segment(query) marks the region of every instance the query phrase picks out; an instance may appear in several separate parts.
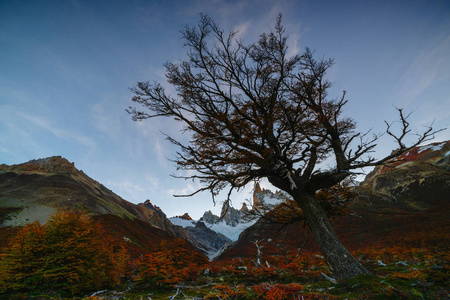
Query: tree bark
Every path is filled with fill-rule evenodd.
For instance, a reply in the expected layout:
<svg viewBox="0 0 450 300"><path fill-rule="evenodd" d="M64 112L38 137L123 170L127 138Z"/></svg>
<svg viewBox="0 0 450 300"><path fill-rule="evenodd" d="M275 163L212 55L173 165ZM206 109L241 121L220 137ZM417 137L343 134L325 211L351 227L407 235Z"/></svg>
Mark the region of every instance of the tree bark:
<svg viewBox="0 0 450 300"><path fill-rule="evenodd" d="M301 208L318 245L328 264L334 276L339 280L351 278L357 275L364 274L371 274L344 246L339 240L324 210L315 196L301 191L298 191L293 195L295 200Z"/></svg>

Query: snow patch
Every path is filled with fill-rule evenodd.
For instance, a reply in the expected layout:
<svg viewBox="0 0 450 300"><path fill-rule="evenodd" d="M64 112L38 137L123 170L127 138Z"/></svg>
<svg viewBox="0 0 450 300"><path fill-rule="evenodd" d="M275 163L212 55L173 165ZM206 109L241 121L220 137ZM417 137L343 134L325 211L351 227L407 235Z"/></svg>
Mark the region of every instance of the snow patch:
<svg viewBox="0 0 450 300"><path fill-rule="evenodd" d="M278 197L274 196L276 195L270 194L265 194L262 199L263 204L268 205L275 206L279 204L284 201Z"/></svg>
<svg viewBox="0 0 450 300"><path fill-rule="evenodd" d="M187 220L176 217L172 217L174 218L169 218L169 220L173 225L180 226L184 228L191 226L195 227L196 221L191 220Z"/></svg>
<svg viewBox="0 0 450 300"><path fill-rule="evenodd" d="M228 226L225 222L221 222L210 225L207 225L210 229L216 232L220 233L224 235L228 238L233 241L237 241L239 237L239 236L244 230L253 225L256 221L257 220L253 220L245 223L239 223L234 227Z"/></svg>
<svg viewBox="0 0 450 300"><path fill-rule="evenodd" d="M239 223L233 227L228 225L223 221L211 225L207 223L205 225L210 229L218 233L222 234L231 240L236 241L239 237L240 233L252 225L257 221L253 220L245 223ZM196 226L197 221L193 220L185 220L177 217L173 217L168 219L173 225L180 226L184 228L191 226L192 227Z"/></svg>
<svg viewBox="0 0 450 300"><path fill-rule="evenodd" d="M435 144L431 144L420 148L419 153L427 150L432 149L430 150L434 152L436 151L440 151L442 148L446 143L447 142L440 142L442 143Z"/></svg>

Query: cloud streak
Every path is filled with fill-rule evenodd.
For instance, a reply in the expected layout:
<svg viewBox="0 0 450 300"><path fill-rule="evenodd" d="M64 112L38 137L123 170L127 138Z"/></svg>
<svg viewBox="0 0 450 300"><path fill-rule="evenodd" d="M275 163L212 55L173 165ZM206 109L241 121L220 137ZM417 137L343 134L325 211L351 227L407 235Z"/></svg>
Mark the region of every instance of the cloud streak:
<svg viewBox="0 0 450 300"><path fill-rule="evenodd" d="M450 82L450 36L447 36L438 42L437 44L426 47L421 52L413 61L403 75L400 81L400 89L399 87L400 98L403 105L408 105L415 101L429 88L443 82Z"/></svg>
<svg viewBox="0 0 450 300"><path fill-rule="evenodd" d="M49 132L58 138L68 141L74 141L88 149L88 153L94 152L97 148L97 144L93 138L67 130L59 128L51 124L49 120L43 117L35 116L21 112L17 112L19 117L40 128Z"/></svg>

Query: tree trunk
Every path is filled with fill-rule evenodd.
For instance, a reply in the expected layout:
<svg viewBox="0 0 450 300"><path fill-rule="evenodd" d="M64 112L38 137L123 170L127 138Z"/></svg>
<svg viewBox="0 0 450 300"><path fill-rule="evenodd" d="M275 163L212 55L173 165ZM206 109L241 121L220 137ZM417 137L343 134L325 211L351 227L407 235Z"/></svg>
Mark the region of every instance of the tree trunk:
<svg viewBox="0 0 450 300"><path fill-rule="evenodd" d="M318 245L328 264L334 276L339 280L353 277L362 274L371 274L343 245L339 240L324 210L317 199L312 195L298 191L294 198L301 208Z"/></svg>

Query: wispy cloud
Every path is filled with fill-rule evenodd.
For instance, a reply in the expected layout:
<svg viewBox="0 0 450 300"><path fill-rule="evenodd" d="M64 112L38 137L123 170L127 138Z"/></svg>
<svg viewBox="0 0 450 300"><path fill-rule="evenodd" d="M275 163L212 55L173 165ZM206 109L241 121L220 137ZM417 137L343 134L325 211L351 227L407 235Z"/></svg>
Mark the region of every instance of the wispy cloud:
<svg viewBox="0 0 450 300"><path fill-rule="evenodd" d="M124 109L116 105L112 105L108 102L118 103L110 101L104 100L99 102L92 105L91 108L92 121L95 128L108 137L112 139L116 139L123 135L122 130L122 124L121 120L123 119L119 114L125 115Z"/></svg>
<svg viewBox="0 0 450 300"><path fill-rule="evenodd" d="M9 155L14 156L15 156L15 153L12 152L5 148L0 146L0 151Z"/></svg>
<svg viewBox="0 0 450 300"><path fill-rule="evenodd" d="M54 125L47 119L43 117L38 116L34 116L23 112L17 112L18 116L38 127L45 130L49 132L60 139L76 141L79 144L87 148L89 153L94 151L97 149L97 145L95 141L91 138L81 134L71 131L64 129L59 128Z"/></svg>
<svg viewBox="0 0 450 300"><path fill-rule="evenodd" d="M137 203L145 201L146 198L148 198L148 191L140 185L130 181L109 181L104 183L109 187L110 187L124 198L125 200Z"/></svg>
<svg viewBox="0 0 450 300"><path fill-rule="evenodd" d="M185 7L181 13L192 16L197 16L200 12L205 13L212 17L218 24L226 30L232 27L236 29L240 29L240 33L238 37L244 37L247 42L255 41L261 33L273 30L276 18L279 13L288 14L295 10L295 1L283 0L278 1L264 0L235 1L219 0L212 0L207 2L199 0L190 5ZM292 32L296 32L298 28L292 28L293 23L288 25Z"/></svg>
<svg viewBox="0 0 450 300"><path fill-rule="evenodd" d="M244 39L246 35L248 32L250 26L250 22L248 21L244 23L242 23L234 27L234 29L236 32L235 39L239 41L240 40Z"/></svg>
<svg viewBox="0 0 450 300"><path fill-rule="evenodd" d="M402 105L407 105L417 100L417 99L425 90L434 85L437 84L450 81L450 53L450 36L446 36L434 44L424 48L420 54L412 62L409 67L405 72L400 80L399 95Z"/></svg>
<svg viewBox="0 0 450 300"><path fill-rule="evenodd" d="M0 123L6 130L4 131L10 134L8 135L15 135L16 139L19 135L23 137L28 137L29 133L18 125L20 122L17 117L16 108L15 108L11 105L0 105Z"/></svg>
<svg viewBox="0 0 450 300"><path fill-rule="evenodd" d="M167 168L167 160L166 155L167 149L164 149L164 148L161 144L158 138L155 139L154 150L157 155L159 164L159 165L165 167L163 168Z"/></svg>
<svg viewBox="0 0 450 300"><path fill-rule="evenodd" d="M98 81L98 77L96 78L93 72L89 72L75 63L64 58L63 55L57 52L45 44L40 44L37 50L40 54L44 63L49 67L58 75L77 85L84 86L90 85L94 82Z"/></svg>
<svg viewBox="0 0 450 300"><path fill-rule="evenodd" d="M155 177L156 176L146 175L145 177L147 182L149 183L152 188L156 188L159 187L160 183L160 182L159 178Z"/></svg>

